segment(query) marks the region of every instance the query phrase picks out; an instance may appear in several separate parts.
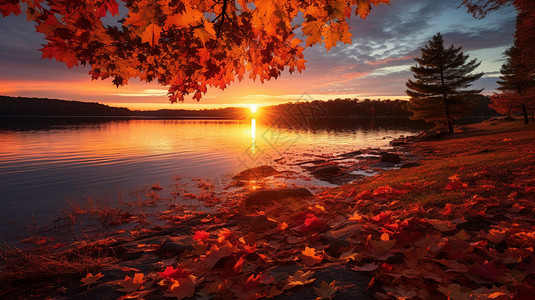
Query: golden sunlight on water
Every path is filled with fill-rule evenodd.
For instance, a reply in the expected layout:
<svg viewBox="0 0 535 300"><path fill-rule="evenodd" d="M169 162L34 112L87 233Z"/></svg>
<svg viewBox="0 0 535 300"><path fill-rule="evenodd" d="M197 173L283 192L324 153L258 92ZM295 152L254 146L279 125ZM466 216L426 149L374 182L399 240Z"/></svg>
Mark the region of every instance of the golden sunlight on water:
<svg viewBox="0 0 535 300"><path fill-rule="evenodd" d="M121 192L128 196L130 191L158 182L163 186L171 183L175 175L187 178L204 178L223 183L242 170L263 164L273 165L275 160L283 157L288 161L312 158L316 155L347 152L366 147L383 147L389 142L382 137L408 133L406 131L379 129L368 130L353 124L346 128L324 128L299 130L274 127L264 123L255 114L250 121L218 120L89 120L83 121L76 118L56 120L46 119L10 119L8 125L0 128L0 188L3 192L0 201L0 220L30 220L31 216L55 218L59 210L65 206L65 201ZM279 164L278 169L285 168Z"/></svg>
<svg viewBox="0 0 535 300"><path fill-rule="evenodd" d="M251 132L252 144L251 149L253 153L255 152L256 136L256 119L253 118L251 121Z"/></svg>

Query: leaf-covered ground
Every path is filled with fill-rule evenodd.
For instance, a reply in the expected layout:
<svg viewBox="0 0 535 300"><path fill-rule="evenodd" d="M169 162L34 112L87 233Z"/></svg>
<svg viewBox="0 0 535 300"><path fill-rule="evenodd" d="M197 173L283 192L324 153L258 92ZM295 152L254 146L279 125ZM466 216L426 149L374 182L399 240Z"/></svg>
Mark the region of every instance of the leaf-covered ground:
<svg viewBox="0 0 535 300"><path fill-rule="evenodd" d="M76 276L72 274L68 280L39 282L56 288L46 292L58 298L94 299L161 298L222 298L255 299L264 297L286 299L367 299L532 299L535 292L535 154L534 131L515 122L495 122L474 125L463 133L437 141L412 143L408 147L411 153L421 157L421 166L390 171L364 181L327 190L308 198L279 200L264 206L245 206L238 197L216 213L211 214L168 210L159 215L169 223L162 227L148 227L131 233L127 239L110 236L104 239L89 242L91 252L115 258ZM0 294L11 298L37 296L38 292L22 291L16 285L30 284L19 277L5 286ZM87 243L72 245L78 248L89 248Z"/></svg>

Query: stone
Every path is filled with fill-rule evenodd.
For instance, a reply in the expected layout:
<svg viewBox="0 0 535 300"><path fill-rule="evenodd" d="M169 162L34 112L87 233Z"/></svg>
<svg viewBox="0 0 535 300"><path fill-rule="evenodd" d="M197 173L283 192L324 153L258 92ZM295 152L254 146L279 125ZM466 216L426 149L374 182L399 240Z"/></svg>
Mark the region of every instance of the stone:
<svg viewBox="0 0 535 300"><path fill-rule="evenodd" d="M399 167L404 168L410 168L420 166L420 163L416 162L408 162L403 164Z"/></svg>
<svg viewBox="0 0 535 300"><path fill-rule="evenodd" d="M351 152L338 155L340 157L354 157L362 154L364 153L360 150L356 150Z"/></svg>
<svg viewBox="0 0 535 300"><path fill-rule="evenodd" d="M259 206L268 205L274 202L278 202L284 199L290 198L294 198L313 197L312 193L307 189L303 188L280 188L282 189L261 190L251 193L244 201L245 206Z"/></svg>
<svg viewBox="0 0 535 300"><path fill-rule="evenodd" d="M270 166L264 165L244 170L232 178L235 180L248 180L266 177L274 175L280 173L272 167Z"/></svg>
<svg viewBox="0 0 535 300"><path fill-rule="evenodd" d="M380 162L385 162L394 163L396 164L401 162L401 158L396 154L390 153L386 153L382 155L380 159Z"/></svg>
<svg viewBox="0 0 535 300"><path fill-rule="evenodd" d="M404 146L410 144L407 142L403 139L404 140L392 140L390 143L390 145L395 147L398 146Z"/></svg>
<svg viewBox="0 0 535 300"><path fill-rule="evenodd" d="M323 280L328 283L335 281L338 288L332 299L360 299L364 300L369 299L374 299L372 292L367 289L369 283L372 278L370 275L363 272L358 272L354 270L349 266L343 266L332 264L316 271L314 275L315 282L304 286L301 286L286 290L285 293L273 298L281 300L317 299L317 296L314 290L314 287L318 287ZM294 273L286 273L291 275Z"/></svg>
<svg viewBox="0 0 535 300"><path fill-rule="evenodd" d="M161 256L166 257L177 256L183 253L183 252L193 250L193 246L194 242L191 236L179 236L177 237L170 237L165 241L161 245L158 250L158 252Z"/></svg>
<svg viewBox="0 0 535 300"><path fill-rule="evenodd" d="M335 176L340 175L345 173L340 167L336 166L323 166L325 167L320 167L312 171L311 174L317 177L331 176Z"/></svg>

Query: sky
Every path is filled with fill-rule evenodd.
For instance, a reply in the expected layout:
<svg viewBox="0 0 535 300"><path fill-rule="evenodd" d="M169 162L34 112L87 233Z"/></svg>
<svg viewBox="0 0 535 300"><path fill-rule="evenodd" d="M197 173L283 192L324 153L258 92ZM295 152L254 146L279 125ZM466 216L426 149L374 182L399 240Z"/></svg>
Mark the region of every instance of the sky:
<svg viewBox="0 0 535 300"><path fill-rule="evenodd" d="M419 56L420 50L433 35L440 31L444 37L446 46L453 44L461 47L465 53L482 61L478 70L486 74L473 85L477 88L485 88L483 94L491 94L495 91L500 68L503 62L503 51L512 45L515 25L515 10L510 6L489 14L484 20L474 19L463 7L459 8L460 0L391 0L391 4L373 8L370 15L364 20L353 16L350 22L353 44L341 44L328 51L321 44L305 50L306 68L302 73L284 73L277 79L273 79L263 84L249 80L234 83L225 90L209 89L200 102L189 99L182 103L170 104L166 87L153 83L147 83L131 80L127 86L117 88L108 80L92 81L88 73L89 67L76 67L70 70L62 63L41 58L41 52L37 50L46 42L43 35L35 32L34 24L27 21L25 15L0 18L0 95L51 98L96 102L133 109L201 109L233 106L266 105L299 100L325 100L338 98L407 99L405 83L412 75L409 67L415 64L413 57Z"/></svg>

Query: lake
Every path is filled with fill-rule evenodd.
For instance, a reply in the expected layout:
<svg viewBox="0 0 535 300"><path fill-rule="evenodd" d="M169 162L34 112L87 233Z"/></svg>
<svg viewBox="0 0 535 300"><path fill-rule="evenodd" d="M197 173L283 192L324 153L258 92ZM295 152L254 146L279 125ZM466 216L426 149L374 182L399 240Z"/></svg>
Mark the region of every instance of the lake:
<svg viewBox="0 0 535 300"><path fill-rule="evenodd" d="M179 175L185 181L197 178L208 179L221 189L227 185L233 175L249 167L265 164L284 169L288 164L333 154L339 154L363 148L387 147L390 140L399 136L413 134L422 129L422 124L403 119L379 118L328 119L305 127L283 127L256 120L140 119L89 118L3 117L0 122L0 237L16 235L23 236L24 229L32 226L34 220L40 225L54 220L69 203L93 197L121 198L136 197L132 191L139 191L158 183L162 186L170 185ZM304 185L330 185L318 181L311 180L299 183Z"/></svg>

